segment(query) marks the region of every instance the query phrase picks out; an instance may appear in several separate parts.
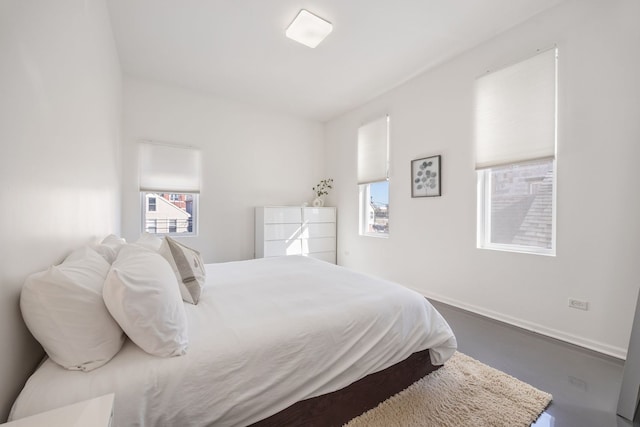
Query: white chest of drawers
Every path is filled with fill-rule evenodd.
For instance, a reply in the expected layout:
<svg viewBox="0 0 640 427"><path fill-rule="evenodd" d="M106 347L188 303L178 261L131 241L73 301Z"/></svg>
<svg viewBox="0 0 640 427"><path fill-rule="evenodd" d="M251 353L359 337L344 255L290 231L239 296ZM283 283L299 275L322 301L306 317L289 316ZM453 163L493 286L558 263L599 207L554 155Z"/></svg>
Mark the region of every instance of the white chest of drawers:
<svg viewBox="0 0 640 427"><path fill-rule="evenodd" d="M336 207L324 207L318 208L310 207L272 206L255 207L255 258L291 255L300 255L309 256L336 264Z"/></svg>

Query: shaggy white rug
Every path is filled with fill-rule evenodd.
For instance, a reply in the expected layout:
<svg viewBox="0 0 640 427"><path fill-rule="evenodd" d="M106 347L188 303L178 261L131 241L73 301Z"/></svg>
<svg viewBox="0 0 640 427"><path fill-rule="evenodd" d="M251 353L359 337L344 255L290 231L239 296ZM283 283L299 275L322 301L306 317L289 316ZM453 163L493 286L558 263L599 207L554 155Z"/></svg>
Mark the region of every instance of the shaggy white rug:
<svg viewBox="0 0 640 427"><path fill-rule="evenodd" d="M459 427L474 426L509 427L530 426L550 403L552 396L537 389L532 386L461 353L457 352L443 367L420 380L401 392L383 402L373 409L350 421L345 427Z"/></svg>

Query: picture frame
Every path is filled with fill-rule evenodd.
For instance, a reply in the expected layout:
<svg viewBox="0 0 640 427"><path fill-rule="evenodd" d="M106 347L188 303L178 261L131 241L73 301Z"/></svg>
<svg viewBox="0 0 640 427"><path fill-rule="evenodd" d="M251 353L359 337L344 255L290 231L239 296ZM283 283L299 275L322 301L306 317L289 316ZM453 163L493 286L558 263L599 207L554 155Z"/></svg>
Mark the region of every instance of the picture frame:
<svg viewBox="0 0 640 427"><path fill-rule="evenodd" d="M415 159L411 161L411 198L424 197L436 197L441 196L441 154L429 157Z"/></svg>

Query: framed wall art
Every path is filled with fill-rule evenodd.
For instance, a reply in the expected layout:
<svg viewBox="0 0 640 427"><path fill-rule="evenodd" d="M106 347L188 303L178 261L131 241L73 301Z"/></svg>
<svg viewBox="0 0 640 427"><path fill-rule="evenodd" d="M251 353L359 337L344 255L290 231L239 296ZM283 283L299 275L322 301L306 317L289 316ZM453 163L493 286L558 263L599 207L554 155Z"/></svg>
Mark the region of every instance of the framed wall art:
<svg viewBox="0 0 640 427"><path fill-rule="evenodd" d="M411 161L411 177L412 181L411 186L412 189L411 194L412 197L428 197L441 196L441 156L438 155L429 157L417 159Z"/></svg>

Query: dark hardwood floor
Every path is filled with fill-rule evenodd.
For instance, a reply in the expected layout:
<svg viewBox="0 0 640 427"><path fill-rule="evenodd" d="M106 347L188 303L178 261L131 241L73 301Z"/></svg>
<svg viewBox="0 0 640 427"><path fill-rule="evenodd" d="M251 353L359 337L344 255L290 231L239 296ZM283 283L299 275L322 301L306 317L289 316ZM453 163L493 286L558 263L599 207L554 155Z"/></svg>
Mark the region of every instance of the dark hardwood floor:
<svg viewBox="0 0 640 427"><path fill-rule="evenodd" d="M444 315L456 334L460 351L484 363L507 373L553 395L552 403L533 427L639 427L639 420L632 423L616 415L616 410L624 364L621 360L543 336L434 301L433 305Z"/></svg>

